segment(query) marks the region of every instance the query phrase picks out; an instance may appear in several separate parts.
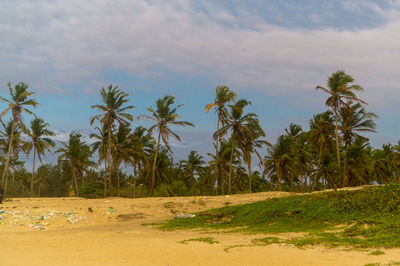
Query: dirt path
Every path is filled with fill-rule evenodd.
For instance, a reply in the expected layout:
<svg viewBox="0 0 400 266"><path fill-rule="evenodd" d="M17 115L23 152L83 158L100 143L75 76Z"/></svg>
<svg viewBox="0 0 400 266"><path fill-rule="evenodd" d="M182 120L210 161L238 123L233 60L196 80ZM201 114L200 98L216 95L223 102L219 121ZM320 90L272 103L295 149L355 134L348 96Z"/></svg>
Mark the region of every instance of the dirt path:
<svg viewBox="0 0 400 266"><path fill-rule="evenodd" d="M320 247L301 249L288 245L272 245L265 247L235 247L226 252L226 247L250 244L251 240L260 236L237 234L208 233L197 231L161 231L151 226L145 226L141 224L161 221L182 213L190 213L231 204L246 203L273 197L285 196L289 193L279 192L268 192L248 195L240 195L212 197L186 197L164 198L124 199L117 198L88 200L77 198L48 198L16 199L6 202L0 206L0 226L0 265L202 265L362 265L379 262L386 264L400 261L400 249L384 250L385 255L373 256L364 251L345 251ZM199 242L179 243L180 241L201 237L212 237L220 243L213 244Z"/></svg>

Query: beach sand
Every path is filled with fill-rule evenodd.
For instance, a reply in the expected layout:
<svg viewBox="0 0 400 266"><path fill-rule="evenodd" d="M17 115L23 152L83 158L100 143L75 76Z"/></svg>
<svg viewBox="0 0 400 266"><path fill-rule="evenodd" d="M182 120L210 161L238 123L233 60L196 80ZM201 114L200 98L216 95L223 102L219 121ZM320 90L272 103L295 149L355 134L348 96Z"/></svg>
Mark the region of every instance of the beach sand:
<svg viewBox="0 0 400 266"><path fill-rule="evenodd" d="M190 213L223 206L246 203L270 198L291 195L285 192L265 192L260 193L225 196L150 198L127 199L119 198L95 199L69 198L19 198L4 202L0 207L0 212L5 211L0 216L0 265L172 265L362 265L373 263L387 264L400 261L400 249L379 249L385 252L380 256L368 255L369 251L352 250L347 252L342 248L329 249L322 246L307 247L302 249L287 244L274 244L267 246L246 246L253 239L265 236L236 233L222 233L193 230L162 231L151 225L144 226L143 224L160 222L182 213ZM214 244L193 241L183 245L180 241L201 237L212 237L220 243ZM235 245L241 246L224 251L226 248Z"/></svg>

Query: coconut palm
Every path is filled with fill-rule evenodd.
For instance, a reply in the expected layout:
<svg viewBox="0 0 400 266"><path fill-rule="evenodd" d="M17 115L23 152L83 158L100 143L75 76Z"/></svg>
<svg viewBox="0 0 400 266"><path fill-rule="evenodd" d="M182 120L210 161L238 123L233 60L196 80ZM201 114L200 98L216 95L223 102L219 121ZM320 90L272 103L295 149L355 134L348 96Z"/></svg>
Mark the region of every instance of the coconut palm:
<svg viewBox="0 0 400 266"><path fill-rule="evenodd" d="M171 125L184 126L194 126L192 123L184 121L177 121L180 117L176 112L178 108L183 105L179 105L176 107L172 107L175 101L175 96L167 95L162 98L158 99L156 103L156 107L155 111L151 106L147 109L153 116L142 115L137 118L146 118L156 123L147 131L150 135L154 130L158 130L158 135L156 149L153 161L152 176L152 182L151 195L154 196L155 176L156 164L159 151L160 141L162 138L163 143L171 153L173 153L169 145L169 138L172 134L172 136L179 141L181 141L180 137L168 127Z"/></svg>
<svg viewBox="0 0 400 266"><path fill-rule="evenodd" d="M27 135L31 138L31 142L33 150L33 162L32 175L30 187L31 191L31 196L33 196L33 191L35 171L35 166L36 154L41 164L42 162L42 156L45 156L45 152L50 150L50 148L55 148L55 142L47 137L55 136L55 133L51 131L47 128L49 124L44 122L42 119L36 118L31 121L31 125L30 130L27 130Z"/></svg>
<svg viewBox="0 0 400 266"><path fill-rule="evenodd" d="M206 162L203 161L203 157L199 155L196 151L191 151L189 155L187 160L182 160L181 163L183 168L189 173L190 185L191 194L193 195L193 185L195 181L195 173L199 176L202 169L202 165Z"/></svg>
<svg viewBox="0 0 400 266"><path fill-rule="evenodd" d="M347 168L347 155L349 147L356 139L361 139L367 141L368 139L358 134L358 132L372 132L376 133L375 128L376 126L373 119L378 117L374 113L366 112L365 108L359 103L348 102L345 106L340 108L339 111L341 120L340 121L340 130L342 134L342 138L345 144L344 165L343 175L342 186L346 186L348 181Z"/></svg>
<svg viewBox="0 0 400 266"><path fill-rule="evenodd" d="M148 170L151 166L150 162L151 154L154 149L155 143L154 139L151 135L147 134L147 129L141 126L136 128L130 137L130 144L131 148L135 151L132 155L132 164L134 173L133 180L133 196L136 197L136 183L138 176L138 172L141 172L143 165ZM150 171L146 171L148 174Z"/></svg>
<svg viewBox="0 0 400 266"><path fill-rule="evenodd" d="M218 133L220 128L220 124L225 125L225 117L227 113L226 105L235 101L237 96L234 92L230 90L227 86L219 85L216 89L216 97L214 101L206 106L204 110L208 113L214 107L217 114L217 131ZM219 147L220 137L219 133L215 135L216 144L215 147L216 161L218 162L219 158L218 156L219 152L218 151ZM216 180L219 180L219 184L221 184L220 179L221 177L218 168L215 169ZM219 164L217 162L215 165L217 168Z"/></svg>
<svg viewBox="0 0 400 266"><path fill-rule="evenodd" d="M102 113L91 118L90 124L92 125L96 120L100 120L101 123L107 125L108 131L108 150L107 148L108 156L108 175L110 181L111 179L111 153L112 137L112 133L115 127L115 123L129 125L129 122L133 121L133 115L124 112L135 107L133 106L124 106L129 101L127 98L129 95L124 92L120 91L116 85L113 89L113 85L109 85L107 92L104 88L101 89L101 93L103 105L95 105L90 107L93 109L99 109ZM106 197L106 192L103 196ZM110 186L111 194L112 190Z"/></svg>
<svg viewBox="0 0 400 266"><path fill-rule="evenodd" d="M332 108L335 118L336 147L338 168L338 172L340 173L341 163L340 158L339 135L339 108L343 106L348 106L343 100L349 100L365 104L365 102L361 100L355 95L354 91L361 91L364 89L358 85L348 85L355 80L349 75L348 75L343 71L337 71L331 75L328 79L328 89L321 86L317 86L316 89L320 89L326 92L329 96L325 103L328 107Z"/></svg>
<svg viewBox="0 0 400 266"><path fill-rule="evenodd" d="M231 194L231 181L232 177L233 155L236 144L244 150L243 145L244 139L255 138L251 129L250 128L251 123L254 125L258 123L258 116L254 113L244 114L244 108L251 104L248 100L241 99L233 105L229 105L230 111L226 116L225 121L225 125L218 131L214 135L213 137L222 136L230 132L232 140L231 157L231 165L228 178L228 193Z"/></svg>
<svg viewBox="0 0 400 266"><path fill-rule="evenodd" d="M1 149L2 153L7 154L8 148L10 142L11 136L13 137L12 144L12 158L10 158L10 163L12 167L12 176L13 190L15 183L15 166L22 163L18 161L19 157L19 153L22 152L26 154L29 152L29 144L21 138L21 131L18 125L15 128L14 132L12 132L12 126L13 122L11 119L6 126L2 121L1 123L5 131L0 131L0 141ZM8 183L8 172L5 179L4 190L7 191Z"/></svg>
<svg viewBox="0 0 400 266"><path fill-rule="evenodd" d="M315 149L318 149L318 158L316 168L316 172L314 175L314 179L312 183L311 189L312 191L317 183L317 178L320 173L321 167L321 161L324 152L328 147L333 140L334 133L335 127L333 121L332 112L326 110L326 112L314 115L312 120L310 120L309 142L314 145L319 146Z"/></svg>
<svg viewBox="0 0 400 266"><path fill-rule="evenodd" d="M252 134L248 135L243 139L241 147L243 155L244 160L247 165L247 171L249 182L249 191L252 192L252 172L251 168L252 160L252 154L256 154L260 162L260 165L262 165L263 161L260 154L257 149L257 148L261 149L263 145L271 145L265 140L261 139L261 137L265 137L265 133L259 123L258 119L251 119L248 124L248 126Z"/></svg>
<svg viewBox="0 0 400 266"><path fill-rule="evenodd" d="M106 196L107 186L107 180L106 176L107 172L107 163L108 145L107 147L108 141L108 129L106 124L102 124L101 128L97 127L94 129L96 129L98 133L94 133L90 134L90 138L94 138L98 141L95 141L91 144L92 152L98 151L99 163L104 160L104 171L105 175L104 182L104 197Z"/></svg>
<svg viewBox="0 0 400 266"><path fill-rule="evenodd" d="M276 144L271 147L267 148L267 154L264 159L264 175L268 175L271 179L272 176L276 176L278 184L278 190L281 190L282 180L286 178L292 167L291 162L292 164L291 151L291 140L287 136L283 135L278 138L278 139Z"/></svg>
<svg viewBox="0 0 400 266"><path fill-rule="evenodd" d="M11 99L9 100L0 96L0 100L8 104L8 106L0 115L0 119L1 121L5 114L11 111L12 117L12 124L11 135L10 140L14 139L13 138L13 134L17 125L19 125L21 129L25 129L22 118L22 113L25 112L34 116L36 115L26 107L35 107L39 104L33 99L28 98L36 93L28 91L28 85L21 82L17 84L13 89L11 86L11 82L7 84L11 95ZM12 141L10 141L8 147L7 156L4 169L2 175L1 186L4 186L6 174L8 171L9 166L11 149L12 145Z"/></svg>
<svg viewBox="0 0 400 266"><path fill-rule="evenodd" d="M58 158L58 164L65 164L69 166L71 170L72 180L72 187L75 187L75 195L79 196L79 193L77 179L77 174L81 174L88 169L88 167L92 165L92 163L90 160L92 153L89 145L88 145L81 140L82 135L73 131L69 136L68 142L61 142L62 147L55 151L61 154Z"/></svg>

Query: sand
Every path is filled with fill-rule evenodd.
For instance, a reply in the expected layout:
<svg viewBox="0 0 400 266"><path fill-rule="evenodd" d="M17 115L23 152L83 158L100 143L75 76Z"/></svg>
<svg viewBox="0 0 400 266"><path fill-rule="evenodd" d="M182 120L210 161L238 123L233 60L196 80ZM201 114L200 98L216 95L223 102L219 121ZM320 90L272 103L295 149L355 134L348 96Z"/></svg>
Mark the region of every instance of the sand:
<svg viewBox="0 0 400 266"><path fill-rule="evenodd" d="M159 222L181 213L190 213L223 206L228 202L232 205L251 202L268 198L286 196L290 193L280 192L259 193L227 196L206 197L143 198L137 199L108 198L104 199L62 198L20 198L5 202L0 207L0 212L5 211L0 216L0 265L204 265L364 265L370 263L378 263L387 264L400 261L400 249L381 249L385 254L377 256L367 254L371 251L346 251L342 248L330 249L320 246L300 249L290 245L274 244L267 246L236 247L225 251L227 247L234 245L247 245L255 238L263 237L265 235L249 235L237 233L220 233L195 230L160 231L154 226L142 224ZM201 237L212 237L220 243L214 244L198 242L179 243L181 241Z"/></svg>

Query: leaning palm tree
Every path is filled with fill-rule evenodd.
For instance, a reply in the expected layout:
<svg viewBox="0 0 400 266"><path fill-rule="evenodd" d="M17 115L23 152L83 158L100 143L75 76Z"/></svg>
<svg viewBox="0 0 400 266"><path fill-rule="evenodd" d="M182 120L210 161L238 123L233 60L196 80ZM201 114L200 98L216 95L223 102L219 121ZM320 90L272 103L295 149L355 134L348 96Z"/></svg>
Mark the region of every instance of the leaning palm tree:
<svg viewBox="0 0 400 266"><path fill-rule="evenodd" d="M180 137L168 127L171 125L184 126L194 126L192 123L184 121L177 121L180 117L176 112L178 108L182 106L181 104L174 108L172 106L175 101L175 96L167 95L162 98L158 99L156 103L156 107L155 111L151 106L147 109L153 116L143 115L139 116L138 119L145 118L150 120L156 123L147 131L150 135L154 130L158 130L158 135L156 149L153 161L152 174L152 182L151 195L154 196L155 180L155 174L157 158L159 151L160 141L161 139L169 151L173 153L170 147L169 142L169 138L171 134L177 141L181 141Z"/></svg>
<svg viewBox="0 0 400 266"><path fill-rule="evenodd" d="M361 100L355 95L354 91L361 91L364 89L358 85L348 85L355 80L349 75L348 75L343 71L337 71L331 75L328 79L328 89L321 86L317 86L316 89L320 89L326 92L329 96L325 103L328 106L332 109L335 116L335 122L336 144L337 157L338 169L338 173L340 173L340 167L341 163L340 158L339 135L339 108L343 106L348 106L343 100L350 100L366 104L365 102Z"/></svg>
<svg viewBox="0 0 400 266"><path fill-rule="evenodd" d="M230 132L232 140L231 155L231 164L228 179L228 193L231 194L231 182L232 178L233 158L233 154L237 144L240 147L244 150L243 145L245 139L252 138L254 139L255 137L249 125L258 123L258 116L254 113L244 114L244 107L249 106L247 105L251 104L248 100L241 99L234 104L229 106L231 110L227 115L225 119L225 125L218 131L213 136L222 136Z"/></svg>
<svg viewBox="0 0 400 266"><path fill-rule="evenodd" d="M214 101L206 106L204 110L208 113L214 106L217 114L217 133L219 131L221 123L223 127L225 123L225 119L227 112L226 105L235 101L237 96L237 95L226 86L219 85L216 89L216 97ZM218 163L219 157L218 158L219 151L218 153L219 148L220 136L218 133L215 137L216 142L215 149L216 159L217 163L214 165L218 168ZM215 169L216 180L219 180L219 184L221 184L219 168Z"/></svg>
<svg viewBox="0 0 400 266"><path fill-rule="evenodd" d="M81 140L82 135L73 131L69 136L69 142L62 142L62 147L57 150L56 149L56 153L61 153L58 159L59 164L64 164L69 166L71 170L72 178L72 183L75 188L75 195L79 196L79 193L77 179L77 174L81 174L85 171L87 171L88 167L92 165L92 163L90 160L92 153L89 145L88 145Z"/></svg>
<svg viewBox="0 0 400 266"><path fill-rule="evenodd" d="M46 151L50 151L50 148L55 148L55 142L51 139L47 137L55 136L55 133L47 128L49 124L44 122L42 119L36 118L31 121L31 125L30 130L27 130L27 135L31 138L31 142L33 150L33 162L32 175L30 187L31 191L31 196L33 196L33 191L35 171L35 160L37 155L40 162L42 163L42 156L44 156Z"/></svg>
<svg viewBox="0 0 400 266"><path fill-rule="evenodd" d="M28 91L28 85L21 82L17 84L13 89L11 86L11 82L7 84L10 92L11 98L10 100L4 98L0 96L0 100L8 104L8 106L0 115L0 121L8 111L11 111L12 117L12 127L10 140L12 140L14 131L18 124L24 131L25 127L22 120L22 112L25 112L34 116L36 115L26 107L32 106L35 107L39 104L33 99L29 99L29 97L36 93ZM5 178L8 171L9 166L11 149L12 145L12 141L10 141L8 145L7 157L4 169L2 175L1 183L0 185L4 187Z"/></svg>
<svg viewBox="0 0 400 266"><path fill-rule="evenodd" d="M101 110L102 114L92 117L90 122L91 126L95 120L100 120L101 123L107 125L108 131L108 150L107 148L108 156L108 177L111 181L111 153L112 137L112 133L115 127L115 122L122 124L129 125L129 121L133 121L133 116L125 112L126 110L133 109L135 106L124 106L129 100L127 99L128 95L124 92L120 91L117 86L113 88L110 84L107 92L103 87L101 90L102 100L105 105L97 105L91 106L92 109L96 109ZM106 191L103 196L106 197ZM110 189L112 194L111 187Z"/></svg>

